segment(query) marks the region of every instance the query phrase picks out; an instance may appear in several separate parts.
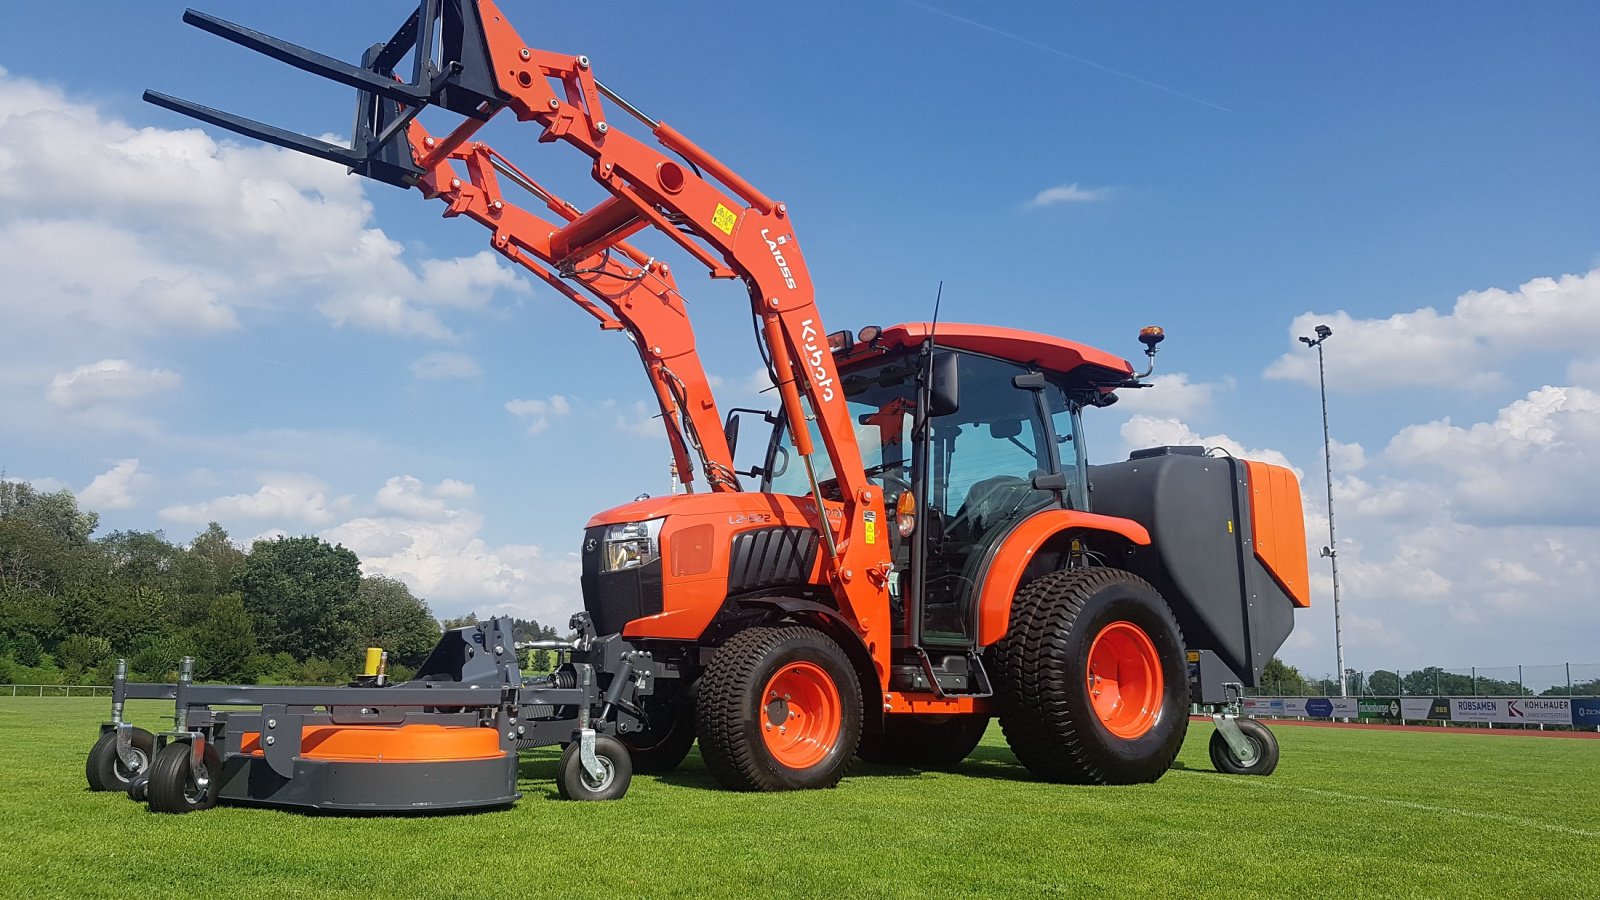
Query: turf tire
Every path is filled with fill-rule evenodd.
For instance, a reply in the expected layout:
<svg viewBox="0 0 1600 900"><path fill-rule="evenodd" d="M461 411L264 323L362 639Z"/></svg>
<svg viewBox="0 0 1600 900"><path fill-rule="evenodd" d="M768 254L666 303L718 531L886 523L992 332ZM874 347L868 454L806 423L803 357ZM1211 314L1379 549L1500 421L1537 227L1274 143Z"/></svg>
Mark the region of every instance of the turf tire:
<svg viewBox="0 0 1600 900"><path fill-rule="evenodd" d="M1252 719L1239 718L1234 721L1247 740L1255 746L1256 759L1248 765L1240 762L1220 732L1213 732L1209 742L1209 754L1216 771L1226 774L1267 776L1274 772L1279 760L1279 747L1276 738L1268 728Z"/></svg>
<svg viewBox="0 0 1600 900"><path fill-rule="evenodd" d="M1189 693L1182 635L1173 614L1158 592L1144 580L1123 570L1098 567L1051 572L1028 583L1014 598L1008 634L990 650L1001 724L1014 755L1037 777L1052 782L1086 784L1130 784L1156 781L1169 769L1187 732ZM1142 630L1154 646L1164 681L1159 710L1153 726L1136 738L1117 737L1103 725L1094 709L1085 676L1091 643L1106 625L1121 621L1131 622Z"/></svg>
<svg viewBox="0 0 1600 900"><path fill-rule="evenodd" d="M217 801L221 785L222 767L220 757L214 744L208 741L203 752L203 762L209 774L208 784L202 789L194 781L190 767L191 745L184 740L165 745L155 756L151 765L146 789L149 807L153 812L170 813L183 813L201 811L213 807Z"/></svg>
<svg viewBox="0 0 1600 900"><path fill-rule="evenodd" d="M602 801L619 799L627 793L634 770L631 754L622 742L607 735L596 735L595 754L606 774L598 784L591 781L581 762L581 744L576 739L568 744L560 759L557 784L558 792L563 799L581 801Z"/></svg>
<svg viewBox="0 0 1600 900"><path fill-rule="evenodd" d="M856 750L861 735L862 711L861 691L855 670L839 646L824 633L808 626L749 628L734 635L716 651L701 678L696 705L701 752L710 772L724 788L745 791L774 791L833 788L839 782ZM838 735L819 762L795 769L778 760L768 748L762 732L767 714L762 691L777 672L791 663L809 663L821 669L830 679L840 698Z"/></svg>
<svg viewBox="0 0 1600 900"><path fill-rule="evenodd" d="M967 758L981 740L989 723L989 716L971 715L941 717L888 715L882 732L863 732L857 754L862 760L873 764L935 770L954 768Z"/></svg>
<svg viewBox="0 0 1600 900"><path fill-rule="evenodd" d="M142 758L143 764L131 772L123 763L116 750L116 731L106 731L94 744L86 759L86 777L90 791L126 791L135 777L147 769L154 754L154 736L145 729L133 728L131 735L131 745L135 754Z"/></svg>

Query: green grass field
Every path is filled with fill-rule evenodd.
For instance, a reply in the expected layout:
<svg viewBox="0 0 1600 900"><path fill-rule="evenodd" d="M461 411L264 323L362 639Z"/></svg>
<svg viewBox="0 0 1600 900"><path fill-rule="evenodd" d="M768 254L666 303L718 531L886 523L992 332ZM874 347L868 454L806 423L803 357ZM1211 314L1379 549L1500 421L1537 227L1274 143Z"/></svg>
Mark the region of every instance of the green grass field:
<svg viewBox="0 0 1600 900"><path fill-rule="evenodd" d="M215 896L529 897L800 896L852 897L1027 896L1415 896L1600 897L1600 741L1279 727L1284 761L1270 779L1229 777L1213 773L1205 750L1211 727L1195 723L1174 771L1153 786L1090 788L1038 784L1014 762L997 727L957 774L935 774L858 765L836 790L778 795L739 795L716 790L695 755L673 776L636 778L627 799L584 805L554 799L554 750L524 756L521 800L513 809L480 814L408 818L342 818L224 807L185 816L157 816L119 794L89 793L82 761L110 704L103 699L6 699L0 699L0 890L4 896L174 896L180 891ZM170 704L135 704L133 720L155 729Z"/></svg>

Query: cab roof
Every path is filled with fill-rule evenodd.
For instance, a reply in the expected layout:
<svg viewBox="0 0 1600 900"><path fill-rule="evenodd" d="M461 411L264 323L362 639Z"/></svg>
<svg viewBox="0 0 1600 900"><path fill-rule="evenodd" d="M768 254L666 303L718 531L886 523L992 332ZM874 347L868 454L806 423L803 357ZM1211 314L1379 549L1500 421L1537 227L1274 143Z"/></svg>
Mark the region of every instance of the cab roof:
<svg viewBox="0 0 1600 900"><path fill-rule="evenodd" d="M1037 333L995 326L941 322L935 328L935 341L938 346L975 352L1019 363L1036 365L1040 370L1065 375L1086 367L1101 371L1077 373L1081 375L1125 378L1133 375L1134 369L1125 359L1084 344ZM873 345L881 350L915 349L927 340L930 323L903 323L885 328ZM867 345L857 344L850 355L850 361L866 356Z"/></svg>

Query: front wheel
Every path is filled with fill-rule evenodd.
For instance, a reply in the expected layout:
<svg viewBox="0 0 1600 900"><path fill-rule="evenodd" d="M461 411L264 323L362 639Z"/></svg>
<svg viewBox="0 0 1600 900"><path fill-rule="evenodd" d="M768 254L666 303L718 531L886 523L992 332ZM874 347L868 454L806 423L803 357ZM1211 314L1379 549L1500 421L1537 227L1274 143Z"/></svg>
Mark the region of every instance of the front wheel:
<svg viewBox="0 0 1600 900"><path fill-rule="evenodd" d="M715 652L701 679L697 703L700 746L708 768L721 785L731 789L771 791L836 787L856 749L861 734L862 700L856 672L841 648L824 633L806 626L749 628L736 634Z"/></svg>
<svg viewBox="0 0 1600 900"><path fill-rule="evenodd" d="M216 804L221 784L221 761L214 744L208 741L203 752L203 775L197 779L192 769L190 759L193 747L188 742L180 741L166 745L155 757L150 767L146 790L150 809L155 812L172 813L185 813L208 809Z"/></svg>
<svg viewBox="0 0 1600 900"><path fill-rule="evenodd" d="M641 774L657 774L672 771L685 759L694 744L696 727L694 705L690 697L680 694L645 704L649 727L642 732L623 736L622 740L630 752L635 772Z"/></svg>
<svg viewBox="0 0 1600 900"><path fill-rule="evenodd" d="M1268 728L1252 719L1241 718L1233 720L1254 752L1250 760L1242 760L1224 738L1220 731L1213 732L1209 742L1209 755L1217 771L1225 774L1266 776L1274 772L1279 760L1279 748L1276 738Z"/></svg>
<svg viewBox="0 0 1600 900"><path fill-rule="evenodd" d="M564 800L599 801L619 799L625 795L631 783L633 767L628 749L622 742L609 736L599 735L595 739L595 755L602 773L598 778L591 776L581 764L581 741L575 740L568 744L561 757L558 769L558 793Z"/></svg>
<svg viewBox="0 0 1600 900"><path fill-rule="evenodd" d="M154 751L154 737L147 729L133 728L131 734L131 749L135 764L131 767L124 763L117 751L117 735L115 730L104 732L93 746L86 760L86 777L90 791L126 791L137 777L147 770Z"/></svg>

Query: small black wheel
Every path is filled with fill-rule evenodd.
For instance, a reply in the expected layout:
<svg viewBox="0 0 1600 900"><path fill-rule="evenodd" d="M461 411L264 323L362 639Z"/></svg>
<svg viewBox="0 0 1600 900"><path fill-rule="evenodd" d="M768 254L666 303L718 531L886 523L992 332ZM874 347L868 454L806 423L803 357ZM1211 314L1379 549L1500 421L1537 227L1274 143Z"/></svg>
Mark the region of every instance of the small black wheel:
<svg viewBox="0 0 1600 900"><path fill-rule="evenodd" d="M1209 742L1209 754L1215 768L1223 774L1267 776L1274 772L1279 760L1279 747L1276 738L1268 728L1253 719L1238 718L1233 721L1254 749L1256 757L1247 763L1241 761L1219 731L1213 733Z"/></svg>
<svg viewBox="0 0 1600 900"><path fill-rule="evenodd" d="M134 779L147 769L154 754L154 736L144 729L136 728L131 731L131 749L138 763L130 769L117 753L116 731L106 731L93 746L86 760L86 777L90 791L126 791Z"/></svg>
<svg viewBox="0 0 1600 900"><path fill-rule="evenodd" d="M592 779L581 763L581 742L576 740L569 743L561 756L557 784L559 794L564 800L597 801L621 799L628 790L633 772L633 765L628 749L621 741L609 736L596 735L595 754L603 773L599 780Z"/></svg>
<svg viewBox="0 0 1600 900"><path fill-rule="evenodd" d="M221 784L221 759L213 743L207 742L203 755L203 768L208 772L203 783L196 781L190 765L191 744L184 741L169 744L156 754L149 770L147 789L149 807L153 812L182 813L207 810L216 804Z"/></svg>
<svg viewBox="0 0 1600 900"><path fill-rule="evenodd" d="M989 724L989 717L984 715L940 716L888 715L882 731L864 731L856 754L864 761L875 764L937 770L953 768L961 763L980 742Z"/></svg>
<svg viewBox="0 0 1600 900"><path fill-rule="evenodd" d="M630 752L634 772L638 774L656 774L672 771L685 759L697 738L694 703L689 697L680 694L646 703L644 709L649 718L649 727L642 732L621 737Z"/></svg>

